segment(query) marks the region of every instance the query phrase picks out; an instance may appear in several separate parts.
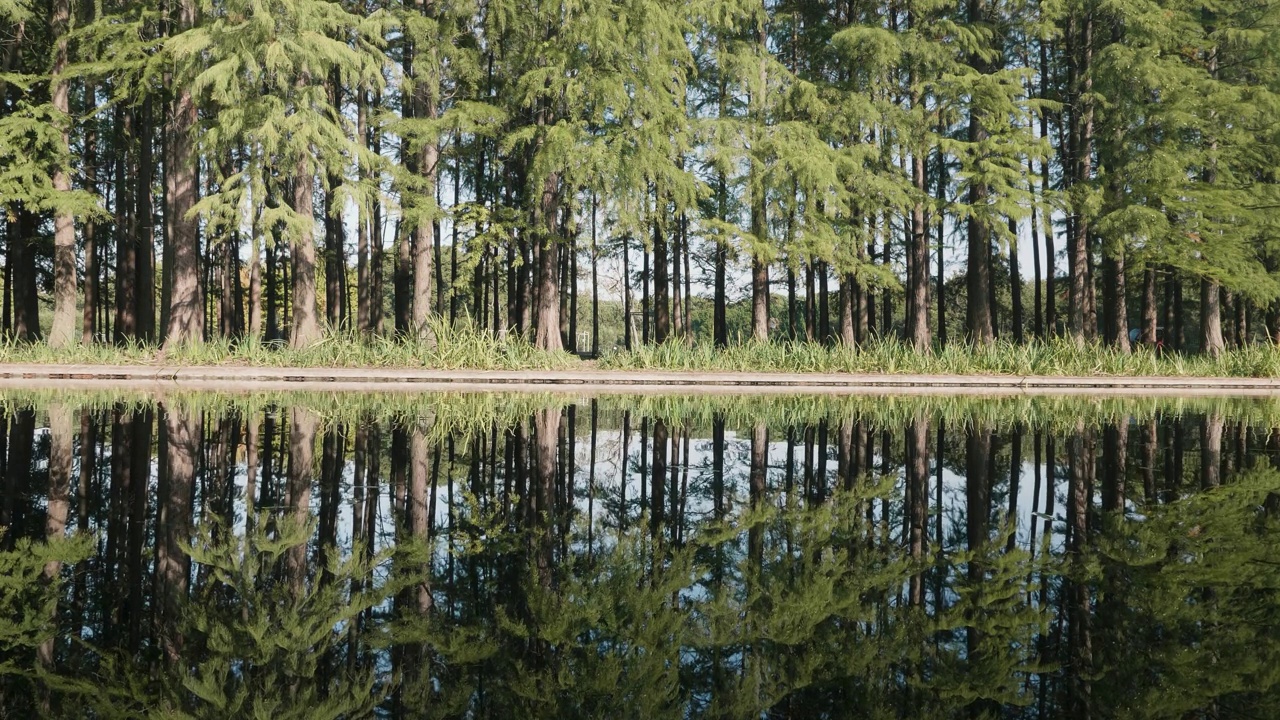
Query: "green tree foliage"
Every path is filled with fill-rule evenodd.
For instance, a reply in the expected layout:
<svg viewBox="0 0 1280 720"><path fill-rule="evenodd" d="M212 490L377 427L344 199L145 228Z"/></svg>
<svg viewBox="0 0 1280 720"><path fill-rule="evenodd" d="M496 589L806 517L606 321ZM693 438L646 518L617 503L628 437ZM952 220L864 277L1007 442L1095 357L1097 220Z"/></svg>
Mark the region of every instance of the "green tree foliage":
<svg viewBox="0 0 1280 720"><path fill-rule="evenodd" d="M947 281L963 278L964 334L973 342L1061 333L1128 349L1129 327L1183 351L1280 337L1280 251L1276 250L1277 6L1273 0L1206 5L1174 0L992 0L867 3L752 0L519 2L458 0L387 2L192 0L172 6L150 0L40 4L7 0L0 7L0 192L11 311L3 327L24 341L38 336L42 293L59 288L55 344L69 341L75 280L84 269L85 336L133 340L195 342L213 333L313 345L328 329L411 335L429 345L438 319L526 337L543 349L577 349L579 308L591 269L592 305L622 300L641 339L728 342L728 306L750 299L749 336L860 344L878 335L899 336L921 352L946 343ZM1055 282L1065 249L1064 323L1057 323ZM712 300L712 323L692 323L694 295ZM599 270L622 276L601 294ZM1037 260L1031 273L1019 262L1031 244Z"/></svg>

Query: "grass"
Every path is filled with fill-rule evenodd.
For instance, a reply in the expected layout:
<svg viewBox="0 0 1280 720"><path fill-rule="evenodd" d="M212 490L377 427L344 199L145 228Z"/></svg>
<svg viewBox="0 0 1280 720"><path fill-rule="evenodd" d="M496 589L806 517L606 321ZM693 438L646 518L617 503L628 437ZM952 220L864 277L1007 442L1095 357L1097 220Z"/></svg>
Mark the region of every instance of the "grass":
<svg viewBox="0 0 1280 720"><path fill-rule="evenodd" d="M691 394L605 396L591 399L569 392L527 393L338 393L312 390L235 392L114 390L4 389L0 391L0 413L11 416L23 408L42 412L59 403L77 415L80 411L128 413L162 403L166 410L188 411L214 418L238 416L245 419L271 413L285 424L291 409L308 410L320 419L323 427L377 423L389 426L420 427L433 439L481 437L524 424L538 411L576 406L575 432L586 433L595 407L600 428L618 429L629 415L633 432L638 432L642 418L662 418L671 430L681 429L707 436L717 420L730 430L744 433L760 423L774 431L815 426L825 421L833 434L845 423L862 423L863 429L899 431L911 422L946 423L946 427L963 435L966 427L1010 428L1016 426L1070 436L1081 421L1090 427L1140 425L1157 419L1217 415L1243 427L1267 431L1280 425L1280 401L1256 398L1214 397L965 396L822 395L804 394L767 396Z"/></svg>
<svg viewBox="0 0 1280 720"><path fill-rule="evenodd" d="M564 352L552 353L539 350L522 338L499 339L466 326L451 327L441 324L436 327L437 342L433 346L417 340L335 333L306 348L294 349L282 343L233 342L221 339L164 350L154 346L136 345L121 347L106 345L81 345L55 350L41 344L6 343L0 346L0 363L131 365L201 366L218 365L260 367L330 367L513 370L520 369L547 370L572 368L580 362L575 356Z"/></svg>
<svg viewBox="0 0 1280 720"><path fill-rule="evenodd" d="M610 354L600 361L600 367L617 370L667 370L747 372L975 375L1251 377L1264 378L1280 377L1280 349L1273 346L1254 345L1226 352L1220 358L1159 353L1141 347L1127 354L1099 345L1079 345L1063 340L1016 345L1003 342L984 347L955 344L931 353L919 353L896 341L875 342L860 348L832 347L814 343L750 343L717 350L707 345L691 346L672 343Z"/></svg>
<svg viewBox="0 0 1280 720"><path fill-rule="evenodd" d="M800 342L747 343L718 350L708 344L688 345L676 342L605 354L593 367L620 371L663 370L742 372L974 375L1243 377L1280 378L1280 348L1270 345L1253 345L1225 352L1219 359L1201 355L1159 354L1145 347L1127 354L1099 345L1079 345L1060 340L1019 345L1001 342L982 348L957 343L931 353L919 353L896 341L879 341L857 348ZM502 370L564 370L590 366L570 353L540 351L520 336L500 339L465 325L451 327L439 322L435 346L411 339L332 334L310 347L295 350L282 343L233 342L220 340L163 351L153 346L78 345L55 351L43 344L0 343L0 363L194 366L413 368Z"/></svg>

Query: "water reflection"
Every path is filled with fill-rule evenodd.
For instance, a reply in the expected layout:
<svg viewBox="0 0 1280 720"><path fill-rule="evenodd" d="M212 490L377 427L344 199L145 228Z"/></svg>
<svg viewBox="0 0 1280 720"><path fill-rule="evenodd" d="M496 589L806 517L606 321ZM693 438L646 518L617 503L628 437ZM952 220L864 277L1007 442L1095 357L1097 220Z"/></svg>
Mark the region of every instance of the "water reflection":
<svg viewBox="0 0 1280 720"><path fill-rule="evenodd" d="M0 499L0 717L676 717L1111 718L1267 717L1277 708L1280 642L1280 412L1267 402L1137 403L1052 400L592 399L457 396L339 403L322 398L70 400L13 396L0 417L4 484Z"/></svg>

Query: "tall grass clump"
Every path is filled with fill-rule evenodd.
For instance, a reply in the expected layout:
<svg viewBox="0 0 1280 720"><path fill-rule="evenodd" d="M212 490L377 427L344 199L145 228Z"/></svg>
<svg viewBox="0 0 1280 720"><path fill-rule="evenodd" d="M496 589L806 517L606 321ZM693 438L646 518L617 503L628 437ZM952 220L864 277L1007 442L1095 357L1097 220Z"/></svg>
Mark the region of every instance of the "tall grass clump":
<svg viewBox="0 0 1280 720"><path fill-rule="evenodd" d="M691 344L675 341L606 353L592 368L623 371L701 371L705 372L1064 376L1280 377L1280 348L1267 343L1225 351L1220 357L1158 352L1144 345L1127 354L1099 344L1079 345L1064 339L1018 345L1004 341L981 347L958 343L923 354L894 339L878 339L857 347L806 342L747 342L718 349L707 343ZM295 349L282 342L218 339L165 350L153 345L80 345L54 350L42 343L0 342L0 363L120 365L386 368L461 370L563 370L588 366L569 352L545 352L517 334L500 338L466 323L452 325L439 319L433 323L436 339L434 346L410 337L365 336L350 332L333 332L309 347Z"/></svg>
<svg viewBox="0 0 1280 720"><path fill-rule="evenodd" d="M282 342L218 339L166 349L151 345L76 345L55 350L42 343L21 343L10 341L0 344L0 363L27 364L162 365L172 366L223 365L258 367L426 368L432 369L547 370L571 368L579 361L567 352L548 352L537 349L527 339L515 335L499 338L468 325L437 321L433 323L436 340L434 346L415 338L368 336L343 332L330 333L312 346L295 349Z"/></svg>
<svg viewBox="0 0 1280 720"><path fill-rule="evenodd" d="M742 372L890 374L1045 376L1133 376L1280 377L1280 349L1270 345L1253 345L1227 351L1219 357L1163 353L1141 346L1126 354L1099 344L1079 345L1064 339L1018 345L1003 341L986 346L955 344L923 354L895 340L875 340L859 347L831 346L808 342L751 342L718 350L706 345L691 346L676 342L608 354L599 361L602 368L622 370L661 370Z"/></svg>

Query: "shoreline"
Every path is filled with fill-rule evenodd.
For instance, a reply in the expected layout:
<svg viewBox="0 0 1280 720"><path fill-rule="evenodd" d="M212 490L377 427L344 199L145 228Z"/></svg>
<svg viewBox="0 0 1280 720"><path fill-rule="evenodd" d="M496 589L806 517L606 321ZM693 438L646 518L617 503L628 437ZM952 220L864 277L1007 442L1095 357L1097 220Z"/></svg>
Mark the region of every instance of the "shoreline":
<svg viewBox="0 0 1280 720"><path fill-rule="evenodd" d="M1114 376L1077 377L1063 376L777 373L674 371L562 370L433 370L427 369L216 366L0 364L0 389L59 389L200 390L224 392L281 391L364 392L567 392L585 394L725 394L1018 395L1147 395L1280 397L1280 378L1157 376L1132 377Z"/></svg>

